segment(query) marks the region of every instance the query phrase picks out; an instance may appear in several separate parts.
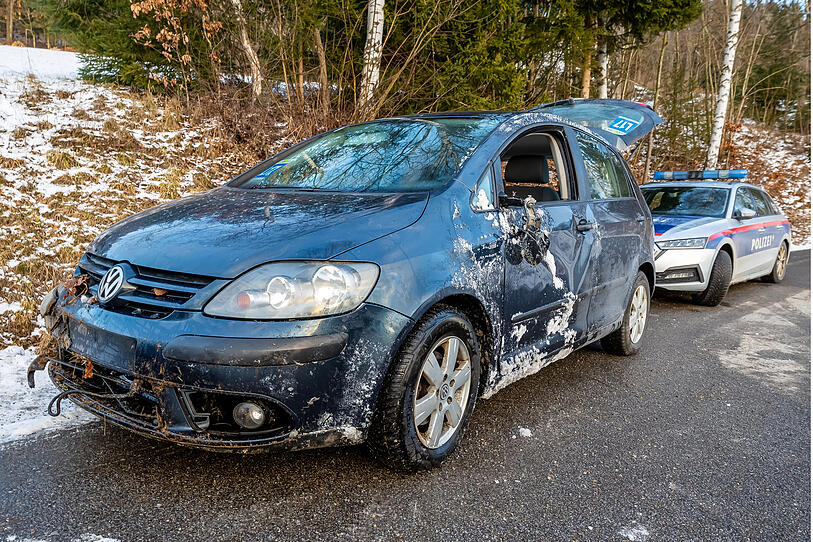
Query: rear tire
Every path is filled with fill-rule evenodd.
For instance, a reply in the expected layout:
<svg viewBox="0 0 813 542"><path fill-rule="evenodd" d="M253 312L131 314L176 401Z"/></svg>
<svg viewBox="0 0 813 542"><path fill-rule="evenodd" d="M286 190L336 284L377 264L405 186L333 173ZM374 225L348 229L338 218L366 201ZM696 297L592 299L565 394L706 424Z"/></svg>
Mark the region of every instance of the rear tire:
<svg viewBox="0 0 813 542"><path fill-rule="evenodd" d="M784 278L789 257L789 250L787 242L783 241L781 245L771 273L761 278L763 281L771 283L780 283Z"/></svg>
<svg viewBox="0 0 813 542"><path fill-rule="evenodd" d="M466 316L453 308L441 305L430 310L411 332L391 366L374 415L367 443L372 455L386 465L396 469L409 472L434 467L446 459L454 450L462 438L466 425L474 408L479 387L480 367L480 352L474 328Z"/></svg>
<svg viewBox="0 0 813 542"><path fill-rule="evenodd" d="M629 356L637 353L640 349L649 312L651 286L645 274L639 271L627 300L625 307L623 320L620 328L602 339L601 343L604 350L608 353L623 356Z"/></svg>
<svg viewBox="0 0 813 542"><path fill-rule="evenodd" d="M702 292L692 295L693 302L700 305L713 307L719 305L726 295L729 288L733 271L733 267L731 258L727 252L721 250L718 254L712 268L707 288Z"/></svg>

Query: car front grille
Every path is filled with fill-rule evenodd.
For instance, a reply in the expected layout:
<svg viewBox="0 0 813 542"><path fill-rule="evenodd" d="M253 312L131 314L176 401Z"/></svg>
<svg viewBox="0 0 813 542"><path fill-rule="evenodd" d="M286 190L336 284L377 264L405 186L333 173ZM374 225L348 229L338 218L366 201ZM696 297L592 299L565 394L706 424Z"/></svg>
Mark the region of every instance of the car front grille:
<svg viewBox="0 0 813 542"><path fill-rule="evenodd" d="M163 318L175 310L185 308L188 302L202 289L210 284L214 279L210 277L161 270L135 265L130 265L137 274L127 281L137 288L116 297L116 302L105 306L109 310L146 318ZM117 262L113 260L87 253L78 265L81 271L88 275L88 289L94 295L101 277Z"/></svg>

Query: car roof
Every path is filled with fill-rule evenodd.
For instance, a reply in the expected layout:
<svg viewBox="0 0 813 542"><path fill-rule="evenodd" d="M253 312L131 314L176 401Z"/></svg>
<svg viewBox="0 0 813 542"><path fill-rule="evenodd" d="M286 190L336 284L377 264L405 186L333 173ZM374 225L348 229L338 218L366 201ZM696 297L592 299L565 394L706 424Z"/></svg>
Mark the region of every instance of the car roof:
<svg viewBox="0 0 813 542"><path fill-rule="evenodd" d="M722 180L679 180L677 181L657 181L644 184L640 186L641 189L657 187L673 187L677 186L688 187L702 187L725 188L735 188L739 186L747 186L761 190L761 188L749 183L737 180L732 180L728 181Z"/></svg>

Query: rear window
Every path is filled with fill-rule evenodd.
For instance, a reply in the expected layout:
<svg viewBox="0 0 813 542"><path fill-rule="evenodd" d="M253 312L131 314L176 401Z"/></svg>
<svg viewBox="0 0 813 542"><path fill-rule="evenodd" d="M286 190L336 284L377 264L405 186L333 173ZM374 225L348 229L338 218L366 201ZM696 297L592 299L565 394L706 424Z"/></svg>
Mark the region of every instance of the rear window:
<svg viewBox="0 0 813 542"><path fill-rule="evenodd" d="M725 188L701 187L642 187L642 192L652 214L659 215L695 216L702 217L725 217L730 190Z"/></svg>
<svg viewBox="0 0 813 542"><path fill-rule="evenodd" d="M483 140L500 122L500 118L438 118L434 119L411 119L380 121L346 127L326 133L304 146L284 154L273 163L264 164L264 168L248 179L233 185L248 189L265 188L283 188L359 192L403 192L428 190L446 184Z"/></svg>

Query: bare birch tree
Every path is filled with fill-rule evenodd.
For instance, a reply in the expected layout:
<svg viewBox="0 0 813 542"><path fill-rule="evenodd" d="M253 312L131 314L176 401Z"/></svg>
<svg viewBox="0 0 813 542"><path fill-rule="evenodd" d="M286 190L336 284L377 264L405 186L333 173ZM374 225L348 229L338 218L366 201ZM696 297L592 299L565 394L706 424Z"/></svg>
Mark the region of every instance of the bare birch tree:
<svg viewBox="0 0 813 542"><path fill-rule="evenodd" d="M741 20L743 4L742 0L731 0L731 7L728 32L722 67L717 99L710 140L706 158L706 168L713 169L717 167L719 153L728 106L731 83Z"/></svg>
<svg viewBox="0 0 813 542"><path fill-rule="evenodd" d="M360 105L362 110L367 110L371 105L375 89L379 81L383 42L384 14L384 0L368 0L367 31L363 61L362 83L360 97Z"/></svg>
<svg viewBox="0 0 813 542"><path fill-rule="evenodd" d="M242 4L241 0L231 0L234 8L239 28L240 39L240 43L244 53L249 63L252 79L252 93L255 99L261 95L263 80L260 69L260 62L251 42L248 35L246 21L243 12Z"/></svg>

